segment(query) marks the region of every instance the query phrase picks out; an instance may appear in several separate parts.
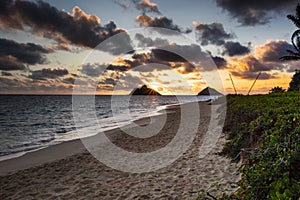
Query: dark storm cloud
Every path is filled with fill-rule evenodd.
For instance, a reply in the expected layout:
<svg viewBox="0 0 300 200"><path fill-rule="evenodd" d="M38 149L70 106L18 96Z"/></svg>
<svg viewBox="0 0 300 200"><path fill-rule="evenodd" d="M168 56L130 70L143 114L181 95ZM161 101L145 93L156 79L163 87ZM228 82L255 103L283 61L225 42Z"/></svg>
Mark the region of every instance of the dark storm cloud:
<svg viewBox="0 0 300 200"><path fill-rule="evenodd" d="M272 0L274 1L266 0L255 1L253 0L216 0L218 6L229 12L230 15L239 22L242 26L253 26L270 22L271 17L275 14L284 10L288 10L295 7L299 1L295 0Z"/></svg>
<svg viewBox="0 0 300 200"><path fill-rule="evenodd" d="M198 39L201 43L201 45L205 45L203 46L210 44L217 45L219 46L225 44L225 40L234 38L234 35L231 33L227 33L224 29L223 25L221 23L203 24L196 22L192 23L194 24L196 31L197 41Z"/></svg>
<svg viewBox="0 0 300 200"><path fill-rule="evenodd" d="M52 51L50 50L45 48L39 45L38 45L31 43L18 43L12 40L9 40L0 38L0 57L2 58L2 62L5 60L8 62L13 62L13 61L22 63L31 64L29 65L41 64L45 63L46 59L45 60L44 54L49 53ZM1 63L0 64L1 65L4 63Z"/></svg>
<svg viewBox="0 0 300 200"><path fill-rule="evenodd" d="M224 44L224 48L223 55L225 55L225 54L229 56L238 56L250 53L250 48L246 46L241 45L239 42L233 42L229 41Z"/></svg>
<svg viewBox="0 0 300 200"><path fill-rule="evenodd" d="M164 16L161 16L153 18L153 17L146 15L138 15L136 19L140 26L147 27L154 27L170 29L170 30L177 31L181 33L189 33L193 30L189 29L183 29L177 25L173 23L173 20L168 18ZM163 31L162 33L164 33Z"/></svg>
<svg viewBox="0 0 300 200"><path fill-rule="evenodd" d="M0 56L0 70L12 71L15 70L22 70L26 69L26 66L15 58L11 56Z"/></svg>
<svg viewBox="0 0 300 200"><path fill-rule="evenodd" d="M135 39L138 40L138 44L136 44L140 47L154 47L161 46L169 44L168 40L164 39L158 38L153 39L149 37L145 37L145 36L139 33L135 34Z"/></svg>
<svg viewBox="0 0 300 200"><path fill-rule="evenodd" d="M153 57L161 60L173 62L176 62L176 58L179 62L180 61L186 60L190 62L196 62L201 60L203 52L202 51L199 45L194 44L188 45L169 44L167 45L162 46L158 49L152 49L152 51ZM165 55L165 59L164 57Z"/></svg>
<svg viewBox="0 0 300 200"><path fill-rule="evenodd" d="M60 43L63 41L75 45L86 48L95 48L100 43L106 39L118 33L125 32L124 30L116 27L115 23L111 21L103 26L100 22L100 19L94 15L89 15L85 13L78 7L74 7L72 14L62 10L61 11L47 3L42 1L33 2L29 1L14 0L4 0L0 6L0 19L1 29L10 30L10 29L19 30L30 31L35 34L41 35L47 38L52 39ZM131 46L128 42L127 46ZM118 46L117 42L115 45Z"/></svg>
<svg viewBox="0 0 300 200"><path fill-rule="evenodd" d="M158 60L170 62L186 62L186 60L184 58L177 54L170 51L165 50L161 49L152 49L151 52L153 57Z"/></svg>
<svg viewBox="0 0 300 200"><path fill-rule="evenodd" d="M33 71L30 73L32 74L27 77L36 80L40 80L55 79L59 77L62 77L69 74L68 70L66 69L59 68L55 69L51 68L44 68L44 69Z"/></svg>
<svg viewBox="0 0 300 200"><path fill-rule="evenodd" d="M212 58L218 69L223 69L227 67L227 62L224 58L217 56L212 56Z"/></svg>

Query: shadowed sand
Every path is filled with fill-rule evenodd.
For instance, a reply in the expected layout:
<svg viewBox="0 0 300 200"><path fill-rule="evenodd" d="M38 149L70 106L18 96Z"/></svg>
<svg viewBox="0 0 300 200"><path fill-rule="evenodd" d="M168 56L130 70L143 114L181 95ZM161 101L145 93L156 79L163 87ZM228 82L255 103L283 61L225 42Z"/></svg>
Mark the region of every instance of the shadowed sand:
<svg viewBox="0 0 300 200"><path fill-rule="evenodd" d="M229 183L238 180L237 165L225 158L216 154L221 151L225 141L224 135L221 136L211 152L203 158L199 158L199 148L203 141L203 136L207 131L210 120L211 110L212 105L205 103L199 103L201 113L199 117L199 126L196 137L188 150L178 159L173 163L168 166L153 172L143 173L130 173L118 171L106 166L93 157L84 147L80 140L69 141L34 152L29 153L17 158L0 162L0 169L1 199L55 199L59 198L66 199L175 199L196 199L198 192L202 190L209 190L211 194L217 195L223 192L229 192L234 190ZM166 117L166 123L162 129L158 134L146 139L137 138L126 134L121 130L117 129L106 132L106 136L116 145L132 152L150 152L161 148L170 142L176 133L180 119L180 109L177 105L167 108ZM145 118L135 122L141 126L145 126L150 122L149 118ZM154 117L157 121L163 115Z"/></svg>

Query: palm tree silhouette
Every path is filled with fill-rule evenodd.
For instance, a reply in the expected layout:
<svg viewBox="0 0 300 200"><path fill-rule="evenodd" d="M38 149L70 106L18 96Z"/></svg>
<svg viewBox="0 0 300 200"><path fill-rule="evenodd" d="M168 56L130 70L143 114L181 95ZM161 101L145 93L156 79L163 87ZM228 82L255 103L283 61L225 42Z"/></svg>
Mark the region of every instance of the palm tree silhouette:
<svg viewBox="0 0 300 200"><path fill-rule="evenodd" d="M292 43L294 47L296 50L296 52L295 52L291 50L286 50L290 55L280 57L280 60L299 60L300 58L300 4L298 4L296 8L296 14L294 15L287 15L287 18L293 22L299 29L294 32L291 38Z"/></svg>

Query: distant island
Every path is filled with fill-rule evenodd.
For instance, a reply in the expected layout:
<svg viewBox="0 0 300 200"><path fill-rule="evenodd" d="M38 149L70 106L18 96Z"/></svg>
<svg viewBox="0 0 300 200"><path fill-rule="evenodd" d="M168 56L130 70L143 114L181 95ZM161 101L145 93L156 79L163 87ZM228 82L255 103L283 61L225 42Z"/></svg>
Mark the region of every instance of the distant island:
<svg viewBox="0 0 300 200"><path fill-rule="evenodd" d="M206 88L199 92L198 95L222 95L223 97L223 94L212 88L208 87L206 87Z"/></svg>
<svg viewBox="0 0 300 200"><path fill-rule="evenodd" d="M131 95L157 95L161 96L161 94L153 89L148 87L145 85L144 84L141 88L137 88L133 90L130 94Z"/></svg>

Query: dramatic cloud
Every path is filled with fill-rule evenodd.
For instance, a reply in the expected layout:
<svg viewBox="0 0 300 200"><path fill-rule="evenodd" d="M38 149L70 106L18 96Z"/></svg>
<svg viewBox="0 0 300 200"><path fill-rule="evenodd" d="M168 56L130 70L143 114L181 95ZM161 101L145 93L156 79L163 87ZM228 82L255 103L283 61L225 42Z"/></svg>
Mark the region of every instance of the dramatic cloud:
<svg viewBox="0 0 300 200"><path fill-rule="evenodd" d="M231 33L227 33L224 29L223 25L221 23L203 24L197 22L193 22L193 24L196 30L197 38L201 43L201 45L205 45L203 46L210 44L217 45L219 46L225 44L225 40L234 38L234 35Z"/></svg>
<svg viewBox="0 0 300 200"><path fill-rule="evenodd" d="M24 94L28 93L30 94L34 93L49 94L49 92L53 94L57 93L58 94L66 93L71 93L72 91L72 86L68 84L65 84L56 80L50 79L52 80L37 80L31 81L33 80L28 78L22 77L24 78L19 78L0 76L0 91L2 92L16 94L24 93Z"/></svg>
<svg viewBox="0 0 300 200"><path fill-rule="evenodd" d="M136 72L150 72L168 70L172 69L176 71L181 74L197 73L199 70L204 71L208 71L217 70L213 62L214 61L218 69L222 69L226 67L227 63L225 59L221 57L214 57L206 53L202 52L200 46L196 44L186 45L179 45L175 43L169 43L158 48L153 48L146 52L135 52L130 58L128 55L125 57L120 57L110 64L106 63L98 64L97 63L91 64L87 64L83 65L79 71L83 74L90 78L96 77L100 79L100 84L109 85L113 85L112 80L108 79L110 78L114 80L118 79L111 76L113 72L118 74L118 77L123 74L131 70L135 73Z"/></svg>
<svg viewBox="0 0 300 200"><path fill-rule="evenodd" d="M255 57L254 56L249 54L241 58L231 58L230 61L234 63L235 63L236 69L240 69L244 71L254 72L265 71L269 71L273 69L272 66L268 65Z"/></svg>
<svg viewBox="0 0 300 200"><path fill-rule="evenodd" d="M161 65L150 65L156 70L162 70L166 69L161 67L164 66L169 66L166 68L176 69L180 73L185 74L199 70L197 69L204 70L215 70L214 65L210 59L214 60L218 68L226 68L226 60L220 57L214 57L206 53L202 52L200 46L195 44L187 45L180 45L172 43L167 45L162 46L159 48L155 48L150 51L150 53L146 53L136 54L133 56L133 60L123 60L122 63L125 63L131 67L128 68L132 68L136 66L143 65L149 63L157 63Z"/></svg>
<svg viewBox="0 0 300 200"><path fill-rule="evenodd" d="M290 62L280 62L279 59L282 56L286 54L286 49L294 50L294 47L285 41L279 40L271 40L266 42L266 43L262 45L256 46L254 50L254 54L248 54L242 57L238 58L229 58L229 64L228 65L231 70L233 75L239 76L243 78L252 79L257 76L258 72L265 72L260 75L266 79L269 78L274 78L274 75L269 74L274 70L283 72L286 71L291 72L299 66L299 62L294 61Z"/></svg>
<svg viewBox="0 0 300 200"><path fill-rule="evenodd" d="M260 59L265 62L279 62L279 58L285 55L287 55L287 51L285 50L290 50L295 51L295 48L290 44L285 41L281 40L270 40L265 43L265 44L258 46L256 46L255 51L255 55Z"/></svg>
<svg viewBox="0 0 300 200"><path fill-rule="evenodd" d="M165 45L160 47L160 49L153 49L152 51L153 57L159 60L161 60L173 62L179 61L186 60L190 62L197 62L201 60L203 52L202 51L199 45L194 44L188 45L180 45L172 43L172 44Z"/></svg>
<svg viewBox="0 0 300 200"><path fill-rule="evenodd" d="M295 7L299 1L295 0L275 0L271 1L267 0L262 0L258 1L248 0L240 1L242 0L216 0L218 6L229 12L230 15L235 19L242 25L247 26L254 26L260 24L264 24L268 23L273 15L278 14L278 12L282 12L284 10L288 10Z"/></svg>
<svg viewBox="0 0 300 200"><path fill-rule="evenodd" d="M165 16L161 16L153 18L153 17L145 15L139 15L136 19L140 26L149 27L156 27L169 29L175 31L177 31L183 33L189 33L193 30L189 29L184 30L177 25L173 23L173 20L166 17Z"/></svg>
<svg viewBox="0 0 300 200"><path fill-rule="evenodd" d="M22 70L26 69L26 66L15 58L16 57L8 56L0 56L0 70L12 71L15 70Z"/></svg>
<svg viewBox="0 0 300 200"><path fill-rule="evenodd" d="M0 69L5 70L21 70L25 68L24 63L29 65L42 64L46 62L46 60L44 56L44 54L49 53L52 51L50 50L45 48L39 45L38 45L31 43L18 43L12 40L2 39L0 37Z"/></svg>
<svg viewBox="0 0 300 200"><path fill-rule="evenodd" d="M184 58L177 54L170 51L165 50L161 49L152 49L152 55L155 59L168 62L186 62L186 60Z"/></svg>
<svg viewBox="0 0 300 200"><path fill-rule="evenodd" d="M88 63L83 65L79 71L84 74L91 77L99 77L102 73L102 76L105 75L105 74L108 70L118 72L122 72L126 71L131 68L134 67L125 62L127 61L125 60L121 60L127 65L121 65L123 64L118 65L110 64L102 64L96 63L92 64Z"/></svg>
<svg viewBox="0 0 300 200"><path fill-rule="evenodd" d="M232 75L240 77L244 79L250 79L248 80L256 79L258 75L258 73L248 72L249 71L241 72L233 72L235 71L231 72ZM262 72L259 77L260 80L264 80L276 78L277 77L269 73L263 72Z"/></svg>
<svg viewBox="0 0 300 200"><path fill-rule="evenodd" d="M85 48L95 48L99 43L112 36L125 31L122 29L116 27L115 23L111 21L107 25L102 25L99 18L94 15L89 15L85 13L78 7L74 7L72 14L65 11L61 11L47 3L40 1L36 2L16 0L17 1L9 0L4 0L0 6L0 21L1 29L10 30L17 30L30 31L34 34L40 35L47 38L55 40L58 44L63 43L62 47L66 48L66 42L70 44L79 46ZM130 41L128 34L127 36L128 41ZM116 42L115 46L119 46ZM130 46L129 42L126 46Z"/></svg>
<svg viewBox="0 0 300 200"><path fill-rule="evenodd" d="M27 77L36 80L40 80L55 79L59 77L62 77L69 74L68 70L67 69L59 68L53 69L55 68L47 68L43 69L30 72L33 73Z"/></svg>
<svg viewBox="0 0 300 200"><path fill-rule="evenodd" d="M118 5L124 9L128 9L129 8L131 3L133 3L136 9L140 11L141 11L142 14L151 13L161 14L156 3L154 3L149 0L114 0L114 3L118 4Z"/></svg>
<svg viewBox="0 0 300 200"><path fill-rule="evenodd" d="M3 90L10 90L15 87L19 87L21 85L19 81L10 77L0 76L0 91Z"/></svg>
<svg viewBox="0 0 300 200"><path fill-rule="evenodd" d="M158 48L151 49L150 53L137 53L132 56L132 59L126 59L120 60L121 64L128 66L128 69L134 68L134 67L151 63L161 64L159 65L150 65L154 68L151 70L164 70L163 66L168 66L167 68L175 69L179 72L183 74L187 74L188 73L197 71L199 69L204 71L208 71L215 70L215 66L212 61L214 61L218 68L221 69L226 67L227 63L225 59L221 57L215 57L207 53L202 52L200 46L195 44L187 45L180 45L173 43L165 45ZM143 70L142 68L138 70Z"/></svg>
<svg viewBox="0 0 300 200"><path fill-rule="evenodd" d="M88 64L83 65L81 69L79 71L88 76L93 77L97 77L102 73L103 73L105 69L108 66L104 65L95 63L93 64L88 63Z"/></svg>
<svg viewBox="0 0 300 200"><path fill-rule="evenodd" d="M141 0L141 1L136 3L136 8L137 10L141 10L143 13L144 14L149 12L153 12L159 14L160 14L160 12L158 8L156 3L150 2L150 0Z"/></svg>
<svg viewBox="0 0 300 200"><path fill-rule="evenodd" d="M135 38L138 42L137 46L138 45L140 47L154 47L163 46L169 44L168 40L163 39L159 38L157 38L153 39L149 37L145 37L145 36L139 33L138 32L135 36Z"/></svg>
<svg viewBox="0 0 300 200"><path fill-rule="evenodd" d="M239 42L233 42L229 41L224 44L224 48L223 55L234 56L238 56L250 53L250 48L246 46L241 45Z"/></svg>
<svg viewBox="0 0 300 200"><path fill-rule="evenodd" d="M217 56L212 56L212 58L216 65L218 69L223 69L227 67L227 62L224 58Z"/></svg>
<svg viewBox="0 0 300 200"><path fill-rule="evenodd" d="M128 66L124 65L117 65L109 64L106 69L107 70L118 71L123 72L128 70Z"/></svg>
<svg viewBox="0 0 300 200"><path fill-rule="evenodd" d="M99 80L99 84L114 85L116 85L117 82L118 81L112 78L106 78L104 79L100 81Z"/></svg>
<svg viewBox="0 0 300 200"><path fill-rule="evenodd" d="M179 73L183 74L187 74L195 72L197 72L197 70L194 65L188 62L182 62L180 63L176 63L170 67L172 67L172 68L177 70Z"/></svg>
<svg viewBox="0 0 300 200"><path fill-rule="evenodd" d="M259 78L261 79L265 79L276 78L276 77L272 75L270 71L273 69L272 66L269 66L265 63L263 63L251 55L248 55L241 59L235 59L231 60L231 62L234 61L235 62L235 66L229 66L229 68L231 67L235 67L231 70L231 74L235 76L237 76L243 79L255 79L260 72L261 74Z"/></svg>
<svg viewBox="0 0 300 200"><path fill-rule="evenodd" d="M0 70L7 70L5 71L14 70L22 70L26 69L26 64L31 65L39 64L43 64L46 63L46 59L44 55L44 54L51 53L52 51L43 47L42 46L31 43L18 43L12 40L4 39L0 39Z"/></svg>

